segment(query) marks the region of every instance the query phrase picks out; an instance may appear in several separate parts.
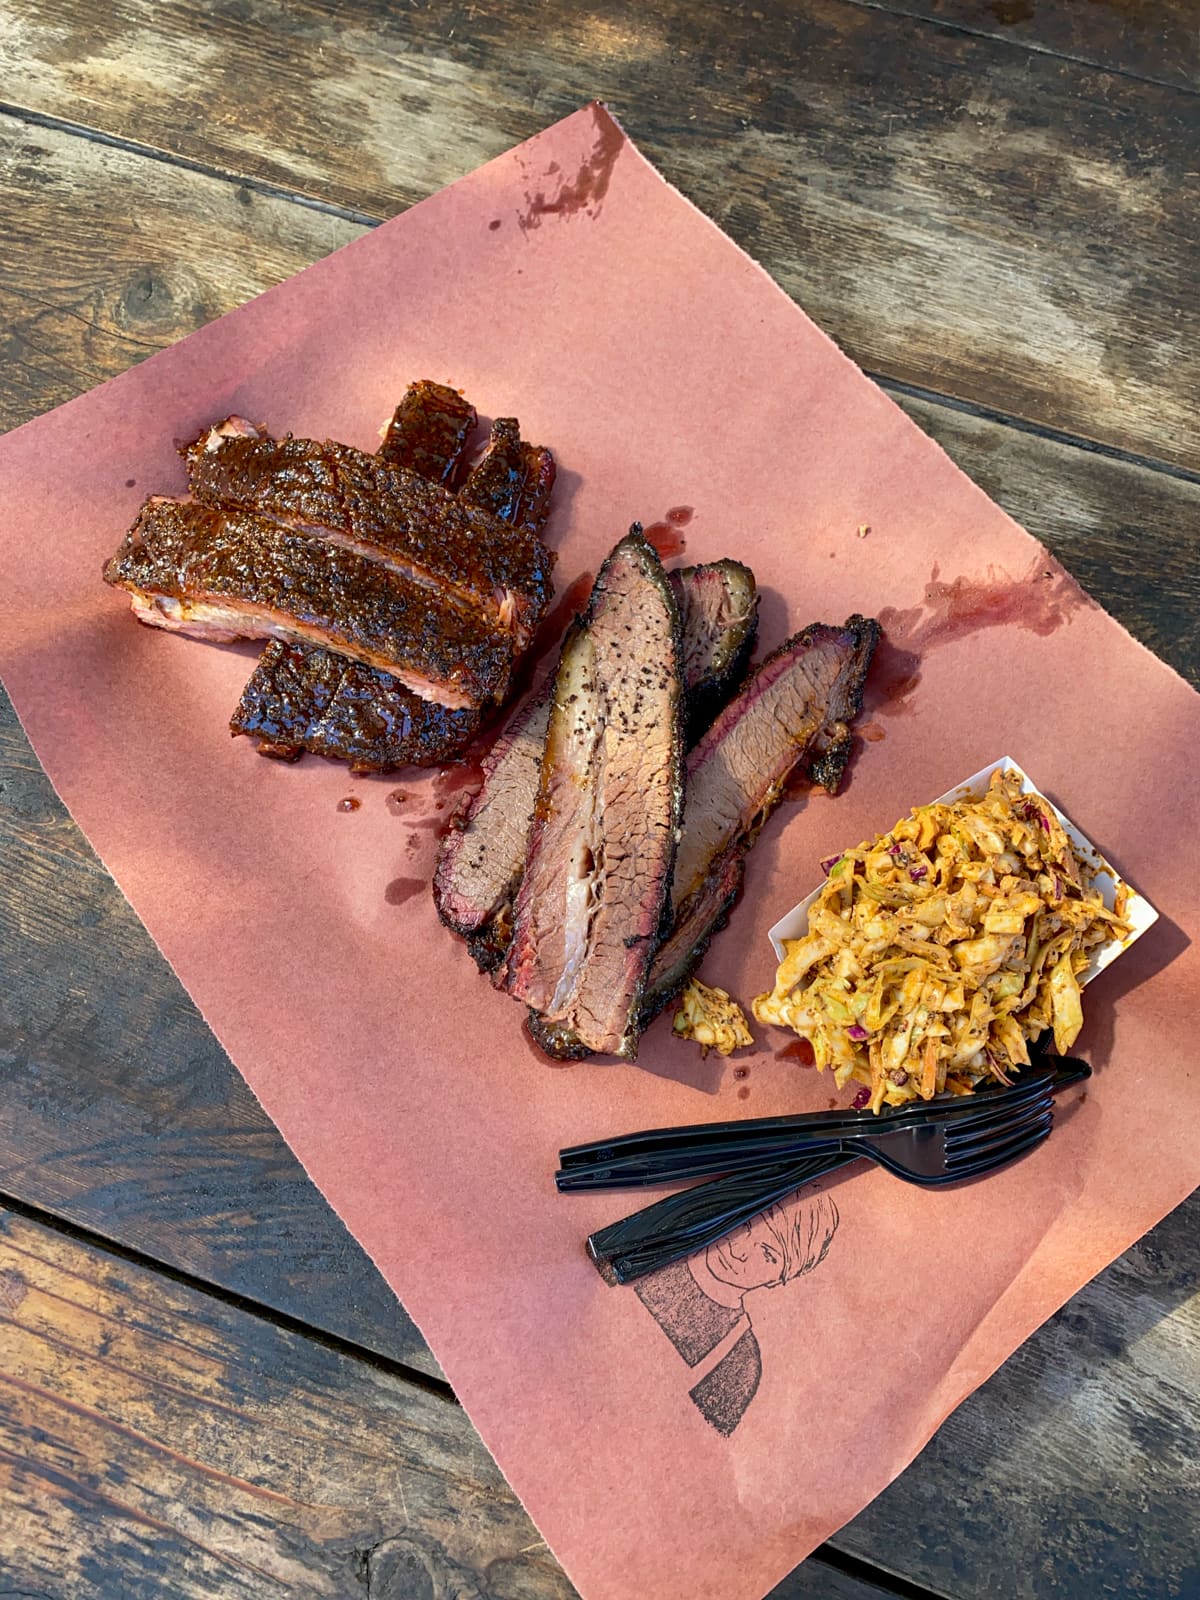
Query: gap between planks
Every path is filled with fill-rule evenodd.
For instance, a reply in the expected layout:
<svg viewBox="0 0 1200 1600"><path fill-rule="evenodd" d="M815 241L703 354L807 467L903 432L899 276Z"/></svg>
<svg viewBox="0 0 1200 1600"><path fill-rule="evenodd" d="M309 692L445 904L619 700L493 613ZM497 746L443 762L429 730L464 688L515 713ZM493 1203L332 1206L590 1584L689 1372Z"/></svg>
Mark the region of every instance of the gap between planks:
<svg viewBox="0 0 1200 1600"><path fill-rule="evenodd" d="M86 1248L96 1250L264 1321L283 1331L297 1335L419 1388L456 1406L460 1404L449 1383L400 1361L389 1358L358 1343L304 1322L299 1318L173 1265L30 1203L0 1192L0 1207Z"/></svg>
<svg viewBox="0 0 1200 1600"><path fill-rule="evenodd" d="M78 138L200 175L373 230L388 219L311 197L298 190L182 156L125 137L113 135L81 123L0 101L0 114L23 123ZM865 374L888 392L914 398L951 409L1056 443L1151 471L1181 481L1200 484L1200 471L1089 439L937 390L894 378L864 367ZM842 0L849 4L894 15L890 7L865 0ZM975 31L954 24L929 24L976 36ZM1041 50L1051 56L1059 53Z"/></svg>
<svg viewBox="0 0 1200 1600"><path fill-rule="evenodd" d="M889 5L883 0L840 0L843 4L896 17L901 17L947 33L982 39L1021 52L1041 55L1123 79L1150 84L1164 89L1192 94L1200 94L1200 88L1106 63L1102 64L1071 52L1056 49L1029 38L1006 36L985 27L973 27L966 23L939 18L932 18L901 5Z"/></svg>

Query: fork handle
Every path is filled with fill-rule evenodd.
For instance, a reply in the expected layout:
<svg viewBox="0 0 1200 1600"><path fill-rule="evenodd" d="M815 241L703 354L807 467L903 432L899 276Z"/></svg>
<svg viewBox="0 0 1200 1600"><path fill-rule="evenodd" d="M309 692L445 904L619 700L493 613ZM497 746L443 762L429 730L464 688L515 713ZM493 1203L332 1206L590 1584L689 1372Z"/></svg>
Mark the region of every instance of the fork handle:
<svg viewBox="0 0 1200 1600"><path fill-rule="evenodd" d="M861 1151L834 1146L824 1153L759 1167L675 1193L591 1235L587 1243L589 1254L606 1277L624 1284L703 1248L807 1184L860 1158Z"/></svg>

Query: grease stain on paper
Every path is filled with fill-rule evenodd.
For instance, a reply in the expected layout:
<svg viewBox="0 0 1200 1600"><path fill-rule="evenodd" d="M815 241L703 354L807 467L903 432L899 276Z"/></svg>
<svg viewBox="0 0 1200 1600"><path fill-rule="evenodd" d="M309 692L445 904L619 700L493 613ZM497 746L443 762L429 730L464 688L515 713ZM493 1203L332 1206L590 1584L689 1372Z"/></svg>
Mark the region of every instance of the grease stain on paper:
<svg viewBox="0 0 1200 1600"><path fill-rule="evenodd" d="M400 877L388 883L386 887L384 897L387 904L394 906L402 905L423 891L426 886L424 879Z"/></svg>
<svg viewBox="0 0 1200 1600"><path fill-rule="evenodd" d="M541 226L542 218L553 215L568 218L581 214L592 219L599 214L609 187L614 164L625 143L625 135L602 106L597 103L591 107L595 132L595 139L590 153L584 158L573 176L563 174L558 163L553 161L541 176L547 182L545 187L526 190L524 211L518 215L519 228L526 233Z"/></svg>
<svg viewBox="0 0 1200 1600"><path fill-rule="evenodd" d="M942 580L940 567L935 564L919 604L910 608L882 607L878 617L883 633L869 677L865 702L868 711L893 715L911 709L908 702L921 679L921 661L931 650L991 627L1014 626L1044 637L1053 633L1081 607L1092 604L1073 578L1049 555L1039 555L1024 576L1016 577L992 566L982 575L961 574L948 581Z"/></svg>

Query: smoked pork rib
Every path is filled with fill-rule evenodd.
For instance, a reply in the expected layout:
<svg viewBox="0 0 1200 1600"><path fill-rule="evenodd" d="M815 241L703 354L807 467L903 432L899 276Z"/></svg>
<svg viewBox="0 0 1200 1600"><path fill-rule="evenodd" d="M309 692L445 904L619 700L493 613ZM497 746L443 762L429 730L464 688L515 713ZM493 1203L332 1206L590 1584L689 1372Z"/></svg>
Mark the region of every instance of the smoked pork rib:
<svg viewBox="0 0 1200 1600"><path fill-rule="evenodd" d="M320 645L392 674L413 693L457 710L504 698L513 664L512 637L491 627L479 611L458 608L439 593L349 549L251 513L152 496L103 572L106 582L130 591L138 619L162 627L216 640L263 637Z"/></svg>
<svg viewBox="0 0 1200 1600"><path fill-rule="evenodd" d="M678 609L658 555L636 529L619 543L600 570L586 614L571 625L560 656L522 882L514 905L513 936L499 985L556 1024L566 1027L589 1049L632 1058L636 1053L642 993L668 898L683 798L681 646Z"/></svg>
<svg viewBox="0 0 1200 1600"><path fill-rule="evenodd" d="M419 380L407 389L386 428L378 454L384 461L415 472L427 480L449 487L453 481L477 421L476 409L455 390L428 380Z"/></svg>
<svg viewBox="0 0 1200 1600"><path fill-rule="evenodd" d="M840 627L817 623L794 635L765 660L687 758L687 804L672 880L669 933L655 954L640 1008L639 1027L643 1028L684 988L726 916L739 890L744 856L777 803L790 774L799 766L831 792L836 789L852 743L850 724L860 709L864 682L880 634L877 622L855 614ZM544 1027L531 1017L530 1034L545 1052L560 1059L579 1059L588 1053L577 1030Z"/></svg>
<svg viewBox="0 0 1200 1600"><path fill-rule="evenodd" d="M556 473L553 455L544 447L532 445L521 439L519 421L513 417L493 422L488 445L478 463L471 469L460 491L460 500L481 506L511 526L535 538L540 535L545 524Z"/></svg>
<svg viewBox="0 0 1200 1600"><path fill-rule="evenodd" d="M384 771L407 765L432 766L457 754L480 729L483 712L448 709L417 698L389 676L321 650L273 644L265 651L231 718L231 732L257 738L260 754L295 761L305 752L347 761L354 771ZM396 410L381 452L388 449L394 464L447 482L454 476L467 436L449 427L447 414L462 419L453 402L474 420L474 410L453 391L427 382L412 385ZM522 483L537 482L538 494L513 495L511 478L493 469L477 477L475 468L461 492L465 498L469 487L476 504L499 517L519 516L523 524L513 537L537 537L544 527L555 470L550 451L521 441L517 423L515 447L505 426L501 438L503 449L514 453Z"/></svg>
<svg viewBox="0 0 1200 1600"><path fill-rule="evenodd" d="M484 970L492 971L504 954L511 930L511 901L523 869L527 835L534 808L548 720L552 680L518 710L484 762L480 791L461 800L441 845L433 885L435 902L444 923L468 939L473 956ZM688 727L692 725L695 700L715 711L719 697L731 693L745 668L756 625L757 595L752 571L740 563L728 560L669 573L681 616L682 666Z"/></svg>
<svg viewBox="0 0 1200 1600"><path fill-rule="evenodd" d="M297 531L316 533L330 544L348 548L468 607L477 607L494 626L512 631L517 651L526 647L551 595L552 554L536 539L522 536L480 504L460 499L408 469L338 443L293 438L275 439L241 418L230 418L205 431L186 452L192 495L205 504L252 511Z"/></svg>
<svg viewBox="0 0 1200 1600"><path fill-rule="evenodd" d="M410 765L431 766L446 760L469 742L479 730L485 713L477 709L455 709L419 698L389 674L362 665L328 650L273 641L268 645L245 688L230 724L232 732L256 737L260 754L293 762L306 752L347 762L353 772L369 772Z"/></svg>

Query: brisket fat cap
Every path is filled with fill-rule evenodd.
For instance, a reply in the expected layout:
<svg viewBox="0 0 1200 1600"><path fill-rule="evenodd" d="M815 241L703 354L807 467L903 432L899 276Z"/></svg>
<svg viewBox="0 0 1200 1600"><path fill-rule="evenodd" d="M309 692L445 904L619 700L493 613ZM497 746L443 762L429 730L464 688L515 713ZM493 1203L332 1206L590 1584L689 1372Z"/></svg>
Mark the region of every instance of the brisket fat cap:
<svg viewBox="0 0 1200 1600"><path fill-rule="evenodd" d="M680 622L675 599L657 554L636 528L617 546L600 571L586 615L571 626L560 657L523 877L514 909L512 941L499 985L595 1052L635 1057L642 995L667 903L683 805L683 756Z"/></svg>

